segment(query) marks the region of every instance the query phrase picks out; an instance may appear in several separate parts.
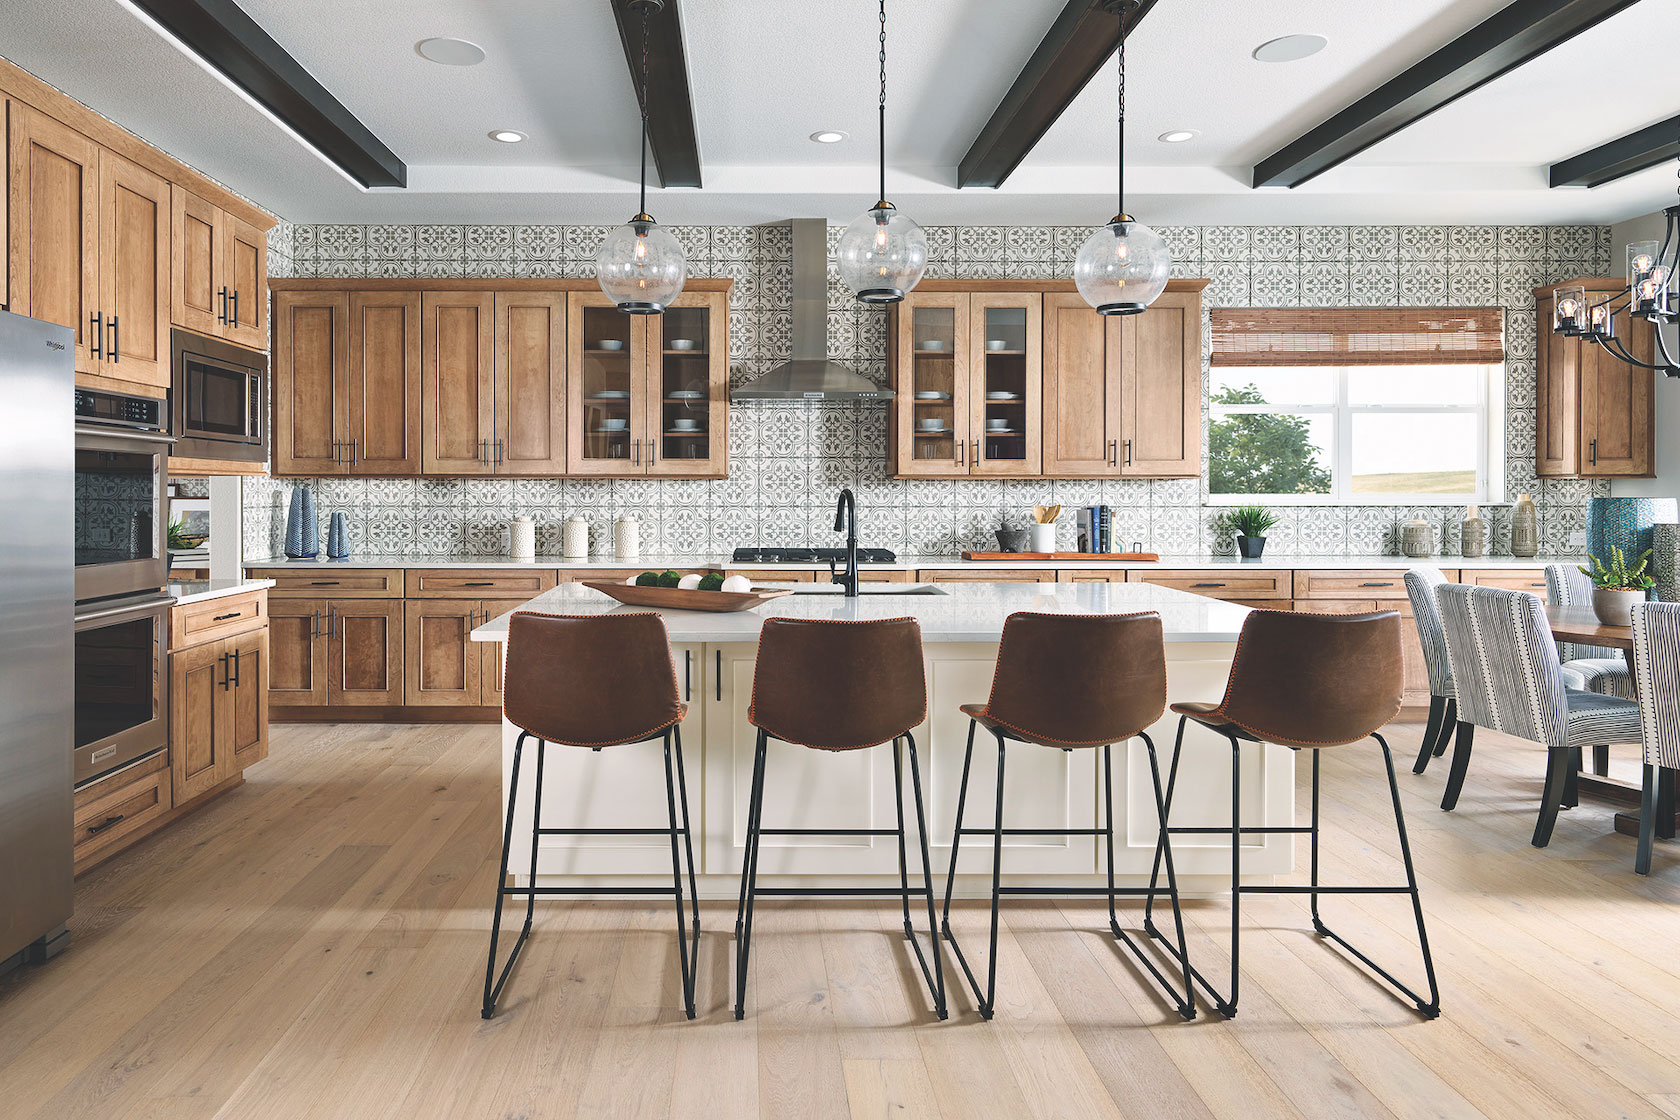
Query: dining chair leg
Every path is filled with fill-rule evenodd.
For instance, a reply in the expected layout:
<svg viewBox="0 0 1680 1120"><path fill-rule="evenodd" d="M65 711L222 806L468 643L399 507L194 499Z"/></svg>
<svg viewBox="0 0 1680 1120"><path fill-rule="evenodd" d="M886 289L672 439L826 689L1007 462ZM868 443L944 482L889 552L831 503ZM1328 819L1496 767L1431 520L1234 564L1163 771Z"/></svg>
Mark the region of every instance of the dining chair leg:
<svg viewBox="0 0 1680 1120"><path fill-rule="evenodd" d="M1474 731L1474 725L1467 722L1460 721L1457 725L1455 746L1448 780L1440 807L1445 811L1451 811L1456 807L1465 777L1472 750Z"/></svg>
<svg viewBox="0 0 1680 1120"><path fill-rule="evenodd" d="M1456 698L1448 698L1443 724L1433 750L1433 754L1438 757L1444 754L1453 737L1458 725Z"/></svg>
<svg viewBox="0 0 1680 1120"><path fill-rule="evenodd" d="M1413 770L1415 774L1423 773L1434 754L1434 749L1443 728L1447 700L1444 696L1431 695L1427 722Z"/></svg>
<svg viewBox="0 0 1680 1120"><path fill-rule="evenodd" d="M1579 803L1578 788L1578 775L1584 768L1584 761L1582 749L1578 747L1570 748L1570 755L1568 763L1562 802L1562 808L1569 809L1577 807Z"/></svg>
<svg viewBox="0 0 1680 1120"><path fill-rule="evenodd" d="M952 937L948 921L962 832L964 811L977 722L971 718L969 726L961 779L959 786L958 802L948 867L947 882L940 924L940 931L945 940L950 941Z"/></svg>
<svg viewBox="0 0 1680 1120"><path fill-rule="evenodd" d="M1534 847L1544 847L1548 845L1555 825L1557 814L1563 803L1571 764L1571 755L1568 748L1549 750L1547 770L1540 811L1531 842Z"/></svg>
<svg viewBox="0 0 1680 1120"><path fill-rule="evenodd" d="M1593 773L1598 776L1608 776L1610 744L1598 744L1593 746Z"/></svg>
<svg viewBox="0 0 1680 1120"><path fill-rule="evenodd" d="M1658 767L1647 763L1643 768L1641 808L1635 868L1637 874L1649 875L1654 844L1657 801Z"/></svg>

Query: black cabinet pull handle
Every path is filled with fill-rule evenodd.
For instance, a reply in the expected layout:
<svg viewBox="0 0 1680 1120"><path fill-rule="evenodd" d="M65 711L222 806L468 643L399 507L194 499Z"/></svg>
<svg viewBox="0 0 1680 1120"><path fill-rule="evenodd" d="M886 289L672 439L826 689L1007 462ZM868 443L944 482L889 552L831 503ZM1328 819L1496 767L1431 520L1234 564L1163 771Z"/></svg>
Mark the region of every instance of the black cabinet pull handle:
<svg viewBox="0 0 1680 1120"><path fill-rule="evenodd" d="M218 315L218 322L225 323L229 322L227 313L228 303L228 289L224 286L219 290L220 304L220 309Z"/></svg>
<svg viewBox="0 0 1680 1120"><path fill-rule="evenodd" d="M231 685L230 653L223 653L220 658L224 673L223 679L221 683L224 692L228 691Z"/></svg>
<svg viewBox="0 0 1680 1120"><path fill-rule="evenodd" d="M721 650L715 651L716 659L716 678L715 683L716 699L721 702L722 698L722 673Z"/></svg>
<svg viewBox="0 0 1680 1120"><path fill-rule="evenodd" d="M684 697L685 701L692 699L692 651L684 650L685 666L685 670Z"/></svg>
<svg viewBox="0 0 1680 1120"><path fill-rule="evenodd" d="M115 363L120 361L118 315L114 314L109 319L110 338L109 353L110 360Z"/></svg>
<svg viewBox="0 0 1680 1120"><path fill-rule="evenodd" d="M1598 440L1595 438L1590 441L1589 447L1590 453L1590 463L1596 466L1597 458L1597 446Z"/></svg>
<svg viewBox="0 0 1680 1120"><path fill-rule="evenodd" d="M337 580L317 580L311 582L311 586L338 586L341 582Z"/></svg>
<svg viewBox="0 0 1680 1120"><path fill-rule="evenodd" d="M231 292L232 317L231 324L236 327L239 325L239 293L236 287Z"/></svg>
<svg viewBox="0 0 1680 1120"><path fill-rule="evenodd" d="M1390 587L1395 586L1394 581L1368 581L1360 583L1361 587Z"/></svg>
<svg viewBox="0 0 1680 1120"><path fill-rule="evenodd" d="M90 349L92 357L98 358L103 356L103 318L101 314L95 313L90 315L91 330L90 335Z"/></svg>
<svg viewBox="0 0 1680 1120"><path fill-rule="evenodd" d="M238 688L241 684L240 661L240 651L236 649L232 652L232 686Z"/></svg>
<svg viewBox="0 0 1680 1120"><path fill-rule="evenodd" d="M311 638L321 636L320 619L320 611L318 608L313 611L312 621Z"/></svg>
<svg viewBox="0 0 1680 1120"><path fill-rule="evenodd" d="M90 835L99 833L105 830L124 819L127 814L116 814L118 815L107 816L103 822L97 825L88 826L87 831Z"/></svg>
<svg viewBox="0 0 1680 1120"><path fill-rule="evenodd" d="M219 615L213 617L212 622L218 622L237 618L242 615L242 611L236 611Z"/></svg>
<svg viewBox="0 0 1680 1120"><path fill-rule="evenodd" d="M1218 588L1225 587L1227 583L1221 582L1200 582L1192 585L1193 587L1202 588Z"/></svg>
<svg viewBox="0 0 1680 1120"><path fill-rule="evenodd" d="M1125 455L1125 465L1129 466L1133 465L1133 442L1130 438L1124 441Z"/></svg>
<svg viewBox="0 0 1680 1120"><path fill-rule="evenodd" d="M504 441L501 437L495 440L495 458L494 463L499 466L505 464ZM650 458L651 456L651 444L650 442Z"/></svg>
<svg viewBox="0 0 1680 1120"><path fill-rule="evenodd" d="M491 580L483 581L470 581L464 582L463 586L468 587L491 587L495 586L495 581Z"/></svg>

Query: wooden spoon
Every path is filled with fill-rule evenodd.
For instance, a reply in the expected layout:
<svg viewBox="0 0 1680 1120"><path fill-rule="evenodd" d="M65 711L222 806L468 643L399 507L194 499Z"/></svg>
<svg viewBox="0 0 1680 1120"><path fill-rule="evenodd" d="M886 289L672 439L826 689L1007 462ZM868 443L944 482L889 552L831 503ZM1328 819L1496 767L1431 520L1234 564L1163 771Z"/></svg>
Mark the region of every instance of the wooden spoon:
<svg viewBox="0 0 1680 1120"><path fill-rule="evenodd" d="M1033 515L1036 523L1042 524L1046 522L1047 507L1043 505L1035 505L1032 509Z"/></svg>
<svg viewBox="0 0 1680 1120"><path fill-rule="evenodd" d="M1061 508L1060 504L1047 507L1040 506L1035 508L1035 515L1039 517L1040 524L1050 524L1055 522L1059 516Z"/></svg>

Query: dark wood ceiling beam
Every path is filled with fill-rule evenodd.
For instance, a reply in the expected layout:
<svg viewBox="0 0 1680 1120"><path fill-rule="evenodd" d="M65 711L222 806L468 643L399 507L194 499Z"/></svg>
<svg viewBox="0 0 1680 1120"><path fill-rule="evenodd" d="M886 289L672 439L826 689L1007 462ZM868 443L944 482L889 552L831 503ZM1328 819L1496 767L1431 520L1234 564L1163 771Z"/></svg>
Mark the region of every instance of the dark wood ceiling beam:
<svg viewBox="0 0 1680 1120"><path fill-rule="evenodd" d="M1119 19L1099 0L1069 0L959 163L957 187L1001 185L1113 54L1120 39ZM1124 20L1127 36L1153 7L1156 0L1143 0Z"/></svg>
<svg viewBox="0 0 1680 1120"><path fill-rule="evenodd" d="M1632 0L1518 0L1257 164L1253 170L1253 187L1298 186L1473 90L1566 41L1636 2Z"/></svg>
<svg viewBox="0 0 1680 1120"><path fill-rule="evenodd" d="M1680 159L1680 115L1649 126L1552 165L1550 169L1550 187L1594 187L1654 166Z"/></svg>
<svg viewBox="0 0 1680 1120"><path fill-rule="evenodd" d="M663 9L649 14L648 55L648 82L649 144L661 187L701 187L701 172L678 0L664 0ZM642 17L627 0L610 0L635 90L640 90L642 67Z"/></svg>
<svg viewBox="0 0 1680 1120"><path fill-rule="evenodd" d="M133 0L142 9L185 46L243 90L363 187L406 187L406 165L281 46L232 0Z"/></svg>

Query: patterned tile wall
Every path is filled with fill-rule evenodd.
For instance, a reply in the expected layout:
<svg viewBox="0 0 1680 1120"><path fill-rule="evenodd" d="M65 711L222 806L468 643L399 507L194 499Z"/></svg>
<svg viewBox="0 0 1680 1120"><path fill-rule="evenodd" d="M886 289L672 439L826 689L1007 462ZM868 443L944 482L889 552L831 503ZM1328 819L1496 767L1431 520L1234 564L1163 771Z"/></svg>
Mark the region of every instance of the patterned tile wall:
<svg viewBox="0 0 1680 1120"><path fill-rule="evenodd" d="M857 491L863 542L911 554L943 554L993 544L991 533L1005 516L1018 525L1033 503L1115 506L1118 539L1167 554L1230 551L1210 530L1205 475L1198 480L900 481L887 478L885 405L743 403L732 406L730 478L718 481L628 480L315 480L318 511L350 513L353 548L431 553L503 551L510 513L526 512L538 521L540 550L558 553L560 521L577 514L591 521L596 551L610 550L610 523L623 514L638 519L644 552L717 552L739 545L831 544L833 495L844 485ZM1610 230L1595 226L1211 226L1163 228L1175 256L1174 275L1210 278L1206 306L1502 305L1507 329L1507 489L1533 493L1541 510L1544 551L1568 553L1570 532L1583 528L1586 499L1609 493L1606 483L1533 477L1536 323L1532 286L1609 270ZM270 237L272 274L325 277L589 277L605 226L299 225L281 224ZM791 354L791 241L785 227L678 226L694 276L730 277L731 381L751 381ZM1085 227L929 227L930 277L1051 279L1068 275ZM1394 553L1397 524L1417 515L1430 519L1451 555L1461 508L1350 505L1286 508L1271 541L1274 551L1318 555ZM830 265L829 353L879 380L885 380L886 317L853 301ZM279 552L291 479L256 479L245 482L247 554ZM1508 550L1508 509L1492 509L1491 552ZM1063 547L1071 546L1072 519L1063 517Z"/></svg>

